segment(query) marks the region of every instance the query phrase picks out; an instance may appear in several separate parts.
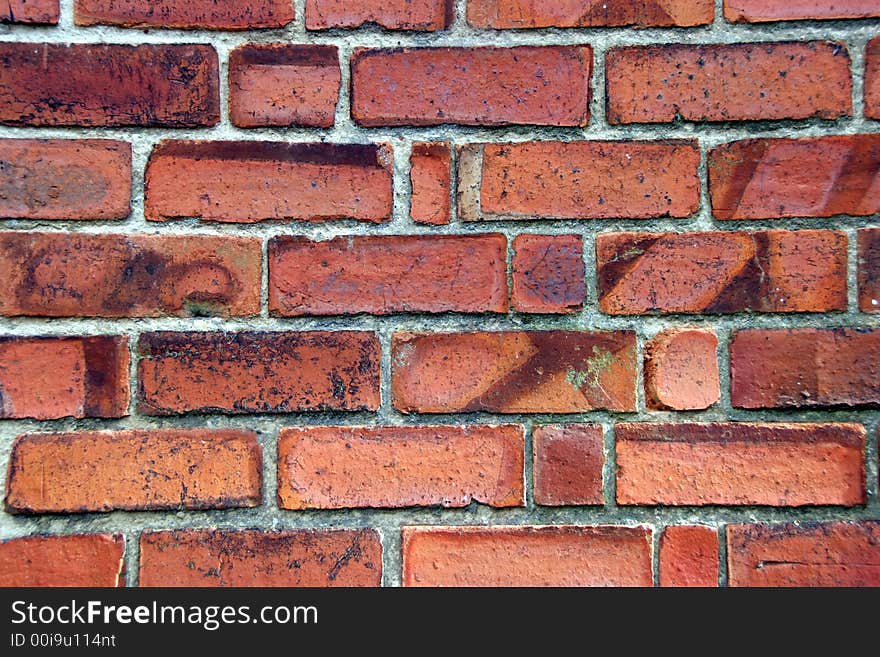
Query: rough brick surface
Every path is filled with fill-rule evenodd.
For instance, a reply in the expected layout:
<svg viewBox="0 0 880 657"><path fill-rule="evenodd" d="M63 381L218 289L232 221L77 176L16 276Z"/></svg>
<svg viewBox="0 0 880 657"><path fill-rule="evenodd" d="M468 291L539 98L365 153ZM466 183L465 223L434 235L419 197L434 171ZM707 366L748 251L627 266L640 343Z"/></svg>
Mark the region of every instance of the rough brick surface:
<svg viewBox="0 0 880 657"><path fill-rule="evenodd" d="M581 235L565 235L553 236L522 234L516 237L513 243L512 278L512 291L511 296L513 308L519 312L573 314L581 310L587 293L585 281L585 269L583 257L583 241Z"/></svg>
<svg viewBox="0 0 880 657"><path fill-rule="evenodd" d="M116 587L124 584L124 540L121 534L104 535L35 536L0 541L0 587Z"/></svg>
<svg viewBox="0 0 880 657"><path fill-rule="evenodd" d="M876 37L867 43L865 52L864 107L865 117L873 119L880 119L880 37ZM880 3L877 3L878 9L878 14L880 14Z"/></svg>
<svg viewBox="0 0 880 657"><path fill-rule="evenodd" d="M480 411L502 413L575 413L598 409L624 411L635 410L637 366L635 358L635 334L628 331L600 332L556 331L548 332L455 333L418 334L398 333L393 336L392 373L392 394L394 406L405 413L451 413Z"/></svg>
<svg viewBox="0 0 880 657"><path fill-rule="evenodd" d="M343 427L286 428L280 432L278 454L279 506L286 509L389 508L421 506L464 507L473 502L495 507L524 506L524 432L522 426Z"/></svg>
<svg viewBox="0 0 880 657"><path fill-rule="evenodd" d="M159 221L195 217L206 221L251 223L266 220L326 221L336 219L350 219L369 222L387 221L390 217L392 202L391 150L387 145L302 144L280 142L200 142L168 141L159 144L151 155L146 174L145 189L145 213L148 220Z"/></svg>
<svg viewBox="0 0 880 657"><path fill-rule="evenodd" d="M273 313L285 316L308 315L339 315L363 312L382 315L400 312L507 312L506 238L500 234L466 236L423 236L339 237L329 241L317 242L298 237L276 237L269 243L269 307Z"/></svg>
<svg viewBox="0 0 880 657"><path fill-rule="evenodd" d="M58 0L7 0L6 6L0 9L0 23L58 24L60 9Z"/></svg>
<svg viewBox="0 0 880 657"><path fill-rule="evenodd" d="M825 505L853 506L865 503L863 450L865 445L865 428L857 424L763 424L741 423L691 424L634 423L616 425L617 455L617 502L624 505L668 505L673 506L740 505L789 506Z"/></svg>
<svg viewBox="0 0 880 657"><path fill-rule="evenodd" d="M261 501L261 449L253 432L234 430L168 430L31 434L20 436L13 445L8 472L5 503L8 511L18 513L75 513L120 510L213 509L258 506Z"/></svg>
<svg viewBox="0 0 880 657"><path fill-rule="evenodd" d="M545 0L468 0L467 22L476 28L514 29L556 27L606 27L619 26L658 27L665 26L688 27L711 23L714 17L714 0L644 0L636 3L631 0L557 0L549 2Z"/></svg>
<svg viewBox="0 0 880 657"><path fill-rule="evenodd" d="M128 341L127 337L100 336L76 338L26 338L0 337L0 418L30 418L41 419L99 417L115 418L127 415L130 395L129 388L129 360Z"/></svg>
<svg viewBox="0 0 880 657"><path fill-rule="evenodd" d="M646 399L649 408L656 410L704 410L720 400L720 385L717 350L718 346L717 336L711 331L692 329L670 329L657 334L646 347L644 369Z"/></svg>
<svg viewBox="0 0 880 657"><path fill-rule="evenodd" d="M717 530L706 526L669 526L664 529L660 537L659 574L659 585L665 587L714 587L718 585L719 575L719 540Z"/></svg>
<svg viewBox="0 0 880 657"><path fill-rule="evenodd" d="M75 0L75 20L78 25L107 24L128 27L193 28L225 30L239 30L282 27L294 19L294 10L292 0L227 0L219 1L197 0Z"/></svg>
<svg viewBox="0 0 880 657"><path fill-rule="evenodd" d="M273 587L380 586L382 573L382 547L378 534L372 530L326 531L320 530L276 531L235 531L206 529L153 532L142 533L140 544L140 569L139 584L143 587Z"/></svg>
<svg viewBox="0 0 880 657"><path fill-rule="evenodd" d="M348 0L306 0L305 8L306 28L310 30L322 30L334 28L355 28L370 24L374 24L390 30L431 31L442 30L451 26L454 15L454 0L359 0L355 2Z"/></svg>
<svg viewBox="0 0 880 657"><path fill-rule="evenodd" d="M585 527L558 526L554 527L468 527L454 528L432 527L405 527L403 531L403 584L410 586L652 586L652 571L650 549L650 530L640 527Z"/></svg>
<svg viewBox="0 0 880 657"><path fill-rule="evenodd" d="M689 121L726 121L804 119L814 117L833 119L850 115L852 110L852 81L850 73L850 59L844 44L828 42L782 42L724 45L667 45L613 49L606 55L607 114L611 124L644 123L669 123L679 118Z"/></svg>
<svg viewBox="0 0 880 657"><path fill-rule="evenodd" d="M880 312L880 228L876 229L866 229L858 231L858 268L859 302L860 308L863 312L876 313Z"/></svg>
<svg viewBox="0 0 880 657"><path fill-rule="evenodd" d="M726 19L733 22L767 22L789 20L811 20L854 19L880 16L880 3L876 0L806 0L795 2L788 0L724 0L724 14Z"/></svg>
<svg viewBox="0 0 880 657"><path fill-rule="evenodd" d="M410 160L411 168L411 198L410 215L414 222L423 224L438 225L449 224L451 217L451 148L449 142L439 142L433 143L419 142L414 144Z"/></svg>
<svg viewBox="0 0 880 657"><path fill-rule="evenodd" d="M533 470L535 503L546 506L599 505L604 504L603 487L604 448L603 428L599 425L568 424L564 425L546 425L534 427L532 439L534 456Z"/></svg>

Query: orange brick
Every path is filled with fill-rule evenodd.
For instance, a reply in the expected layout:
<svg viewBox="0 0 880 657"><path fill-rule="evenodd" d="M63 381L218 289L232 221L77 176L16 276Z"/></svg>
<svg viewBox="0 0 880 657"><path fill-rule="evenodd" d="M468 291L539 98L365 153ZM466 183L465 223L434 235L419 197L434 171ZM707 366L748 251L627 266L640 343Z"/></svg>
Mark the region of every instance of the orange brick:
<svg viewBox="0 0 880 657"><path fill-rule="evenodd" d="M714 405L720 398L720 386L717 351L718 341L714 332L694 329L671 329L662 332L650 341L646 348L645 363L645 388L648 407L655 410L702 410Z"/></svg>
<svg viewBox="0 0 880 657"><path fill-rule="evenodd" d="M451 148L448 142L429 143L425 142L413 143L413 148L410 160L411 166L410 180L412 188L410 214L415 223L435 225L444 225L449 223L451 218Z"/></svg>
<svg viewBox="0 0 880 657"><path fill-rule="evenodd" d="M880 16L880 2L876 0L800 0L796 3L785 0L724 0L724 14L726 19L732 22L747 22L756 23L773 21L851 19L874 17Z"/></svg>
<svg viewBox="0 0 880 657"><path fill-rule="evenodd" d="M121 534L103 535L37 536L0 541L0 587L115 587L124 586L124 540Z"/></svg>
<svg viewBox="0 0 880 657"><path fill-rule="evenodd" d="M7 0L5 8L0 8L0 22L5 23L58 24L60 9L60 0Z"/></svg>
<svg viewBox="0 0 880 657"><path fill-rule="evenodd" d="M512 305L518 312L539 313L575 313L581 310L587 294L585 279L585 268L583 256L583 243L581 235L542 235L520 234L513 240L512 279Z"/></svg>
<svg viewBox="0 0 880 657"><path fill-rule="evenodd" d="M614 27L618 26L659 27L671 26L686 27L710 24L714 17L714 0L643 0L636 2L629 0L539 0L469 0L467 11L468 24L478 28L507 29L558 27Z"/></svg>
<svg viewBox="0 0 880 657"><path fill-rule="evenodd" d="M717 529L703 526L669 526L664 529L660 539L660 552L659 569L660 587L717 587L719 582L719 542Z"/></svg>
<svg viewBox="0 0 880 657"><path fill-rule="evenodd" d="M432 31L445 29L451 25L454 17L454 0L359 0L355 3L348 0L305 0L306 30L322 30L336 28L355 28L370 24L374 24L389 30Z"/></svg>

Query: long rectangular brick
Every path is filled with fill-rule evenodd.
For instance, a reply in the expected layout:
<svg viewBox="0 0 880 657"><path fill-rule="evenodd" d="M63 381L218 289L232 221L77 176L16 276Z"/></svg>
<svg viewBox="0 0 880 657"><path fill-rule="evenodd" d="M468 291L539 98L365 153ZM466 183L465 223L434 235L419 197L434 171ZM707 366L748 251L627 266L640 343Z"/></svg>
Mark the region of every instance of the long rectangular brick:
<svg viewBox="0 0 880 657"><path fill-rule="evenodd" d="M0 587L118 587L124 585L125 564L123 559L125 544L122 534L94 534L90 535L49 536L33 536L0 541Z"/></svg>
<svg viewBox="0 0 880 657"><path fill-rule="evenodd" d="M852 95L851 62L845 45L837 42L816 41L703 45L676 44L617 48L611 49L606 56L607 118L611 124L647 123L670 123L678 119L690 121L734 121L820 118L833 119L852 115Z"/></svg>
<svg viewBox="0 0 880 657"><path fill-rule="evenodd" d="M0 23L58 24L60 11L60 0L7 0L4 7L0 7Z"/></svg>
<svg viewBox="0 0 880 657"><path fill-rule="evenodd" d="M258 506L261 502L262 470L261 449L254 432L233 430L176 429L30 434L19 436L13 445L9 466L5 501L7 510L13 513L74 513L122 510L215 509Z"/></svg>
<svg viewBox="0 0 880 657"><path fill-rule="evenodd" d="M829 329L743 330L734 333L730 346L731 402L736 408L823 407L843 406L850 407L880 404L880 329L837 328Z"/></svg>
<svg viewBox="0 0 880 657"><path fill-rule="evenodd" d="M278 437L278 483L279 507L287 509L400 508L420 506L463 507L475 502L494 507L524 506L524 429L516 425L498 426L342 427L283 428Z"/></svg>
<svg viewBox="0 0 880 657"><path fill-rule="evenodd" d="M127 337L114 336L43 338L7 337L0 337L0 418L32 418L41 420L68 417L121 417L127 415L130 395L129 388L129 354Z"/></svg>
<svg viewBox="0 0 880 657"><path fill-rule="evenodd" d="M77 25L116 25L124 27L149 27L195 29L240 30L283 27L294 19L294 7L291 0L225 0L221 1L187 0L75 0L75 21Z"/></svg>
<svg viewBox="0 0 880 657"><path fill-rule="evenodd" d="M665 313L806 312L840 311L847 309L847 236L844 232L804 230L798 231L667 233L608 233L597 236L596 247L599 304L602 312L614 315Z"/></svg>
<svg viewBox="0 0 880 657"><path fill-rule="evenodd" d="M458 213L464 221L579 219L689 217L700 207L699 150L696 141L644 142L640 141L602 142L579 141L571 142L541 141L512 144L473 144L460 147L458 157Z"/></svg>
<svg viewBox="0 0 880 657"><path fill-rule="evenodd" d="M802 0L795 2L788 0L724 0L724 14L727 21L756 23L778 21L803 20L859 19L880 16L880 0Z"/></svg>
<svg viewBox="0 0 880 657"><path fill-rule="evenodd" d="M403 582L405 586L478 586L542 586L651 586L653 582L651 559L651 530L644 527L589 526L517 527L404 527L402 532Z"/></svg>
<svg viewBox="0 0 880 657"><path fill-rule="evenodd" d="M258 238L221 237L197 235L138 235L0 232L0 316L102 317L203 316L226 315L246 316L258 314L260 308L261 244Z"/></svg>
<svg viewBox="0 0 880 657"><path fill-rule="evenodd" d="M592 49L588 46L508 47L449 48L356 49L351 62L351 110L353 119L361 126L425 126L447 124L498 126L518 124L560 126L585 126L589 121L590 82L592 67Z"/></svg>
<svg viewBox="0 0 880 657"><path fill-rule="evenodd" d="M153 416L197 412L252 413L276 413L329 410L377 410L379 405L380 347L376 334L368 332L336 331L332 332L273 333L255 332L231 333L198 333L166 332L141 334L138 347L141 356L138 367L139 411Z"/></svg>
<svg viewBox="0 0 880 657"><path fill-rule="evenodd" d="M390 220L393 200L391 148L386 145L262 142L172 141L163 141L153 150L147 167L145 185L145 212L147 220L158 221L195 217L208 221L248 223L270 220L323 221L345 219L377 223Z"/></svg>
<svg viewBox="0 0 880 657"><path fill-rule="evenodd" d="M442 30L451 26L454 18L454 0L359 0L355 2L348 0L306 0L305 9L306 30L321 30L337 28L355 28L370 24L374 24L389 30L428 31Z"/></svg>
<svg viewBox="0 0 880 657"><path fill-rule="evenodd" d="M380 586L382 574L382 547L378 533L373 530L350 530L242 531L206 529L200 530L154 531L141 534L139 581L140 587L275 587Z"/></svg>
<svg viewBox="0 0 880 657"><path fill-rule="evenodd" d="M137 45L18 43L7 42L0 45L0 124L18 126L96 126L189 127L212 126L220 121L218 57L213 47L206 45L180 44L159 44Z"/></svg>
<svg viewBox="0 0 880 657"><path fill-rule="evenodd" d="M397 333L393 336L392 379L392 395L395 408L407 413L449 413L472 412L523 413L576 413L599 409L635 411L637 368L634 332L537 331L533 332L411 333Z"/></svg>
<svg viewBox="0 0 880 657"><path fill-rule="evenodd" d="M851 506L864 504L866 499L863 454L866 438L864 426L857 424L766 424L742 423L685 424L636 423L617 425L615 430L617 449L617 502L623 505L667 505L671 506L742 505L786 506L832 505Z"/></svg>
<svg viewBox="0 0 880 657"><path fill-rule="evenodd" d="M714 0L643 0L636 2L632 0L537 0L468 0L467 19L470 25L477 28L512 29L559 27L612 27L625 26L648 27L687 27L710 24L714 18Z"/></svg>
<svg viewBox="0 0 880 657"><path fill-rule="evenodd" d="M880 313L880 228L864 229L858 231L858 269L859 303L862 312L875 313Z"/></svg>
<svg viewBox="0 0 880 657"><path fill-rule="evenodd" d="M506 260L506 238L500 234L465 236L359 236L338 237L329 241L313 241L303 237L276 237L269 241L269 308L275 314L284 316L353 314L362 312L383 315L399 312L506 312L508 307Z"/></svg>

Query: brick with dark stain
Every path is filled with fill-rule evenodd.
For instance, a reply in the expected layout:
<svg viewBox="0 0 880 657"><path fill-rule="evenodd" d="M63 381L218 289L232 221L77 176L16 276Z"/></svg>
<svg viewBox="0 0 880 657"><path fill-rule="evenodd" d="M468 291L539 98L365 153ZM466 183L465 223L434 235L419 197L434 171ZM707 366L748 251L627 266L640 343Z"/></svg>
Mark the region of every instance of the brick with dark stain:
<svg viewBox="0 0 880 657"><path fill-rule="evenodd" d="M58 24L60 11L60 0L6 0L5 6L0 6L0 23L27 24Z"/></svg>
<svg viewBox="0 0 880 657"><path fill-rule="evenodd" d="M290 0L225 0L219 1L187 0L75 0L75 21L77 25L117 25L123 27L146 27L197 29L240 30L283 27L294 19L294 8Z"/></svg>
<svg viewBox="0 0 880 657"><path fill-rule="evenodd" d="M714 0L708 0L597 0L557 0L549 2L545 0L468 0L467 19L470 25L477 28L506 29L590 27L617 27L622 26L649 27L688 27L710 24L714 17Z"/></svg>
<svg viewBox="0 0 880 657"><path fill-rule="evenodd" d="M583 241L581 235L542 235L520 234L513 240L512 279L511 304L517 312L570 314L580 311L587 295L583 254Z"/></svg>

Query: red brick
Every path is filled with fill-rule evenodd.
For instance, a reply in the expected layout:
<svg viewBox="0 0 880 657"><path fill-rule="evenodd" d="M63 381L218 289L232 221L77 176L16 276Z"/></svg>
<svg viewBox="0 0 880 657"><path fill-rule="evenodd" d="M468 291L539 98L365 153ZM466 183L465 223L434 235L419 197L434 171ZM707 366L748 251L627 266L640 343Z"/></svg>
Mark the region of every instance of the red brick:
<svg viewBox="0 0 880 657"><path fill-rule="evenodd" d="M583 244L581 235L560 235L556 236L521 234L514 239L513 245L514 253L512 263L512 305L518 312L539 313L575 313L581 310L587 293L585 282L585 269L583 257Z"/></svg>
<svg viewBox="0 0 880 657"><path fill-rule="evenodd" d="M601 332L561 331L421 334L397 333L393 336L392 391L394 407L406 413L448 413L471 412L522 413L576 413L599 409L622 411L636 411L636 389L637 367L635 351L635 334L630 331Z"/></svg>
<svg viewBox="0 0 880 657"><path fill-rule="evenodd" d="M864 96L864 113L867 118L880 119L880 37L876 37L868 42L866 46L865 55ZM876 2L878 8L880 8L880 2ZM877 14L880 15L880 9Z"/></svg>
<svg viewBox="0 0 880 657"><path fill-rule="evenodd" d="M36 536L0 541L0 587L113 587L124 586L124 540L121 534L103 535Z"/></svg>
<svg viewBox="0 0 880 657"><path fill-rule="evenodd" d="M724 0L724 15L727 20L733 22L749 22L753 23L790 20L813 20L854 19L880 16L880 2L875 0L802 0L793 3L789 0Z"/></svg>
<svg viewBox="0 0 880 657"><path fill-rule="evenodd" d="M403 582L405 586L499 586L503 587L522 586L652 586L650 529L642 527L618 527L610 526L588 527L563 526L543 527L403 527Z"/></svg>
<svg viewBox="0 0 880 657"><path fill-rule="evenodd" d="M219 237L196 235L134 235L0 232L0 315L11 316L96 317L126 317L231 315L244 316L258 314L260 306L261 244L258 238Z"/></svg>
<svg viewBox="0 0 880 657"><path fill-rule="evenodd" d="M830 505L853 506L865 503L863 450L865 446L865 428L858 424L763 424L741 423L687 424L636 423L616 425L617 455L617 502L624 505L662 505L677 506L738 505L791 506Z"/></svg>
<svg viewBox="0 0 880 657"><path fill-rule="evenodd" d="M238 127L291 126L328 128L334 125L341 78L337 46L276 44L264 45L249 44L238 48L230 53L229 71L230 121Z"/></svg>
<svg viewBox="0 0 880 657"><path fill-rule="evenodd" d="M0 141L0 217L11 219L85 220L125 219L130 214L131 181L131 148L129 143L109 140L70 140L10 139Z"/></svg>
<svg viewBox="0 0 880 657"><path fill-rule="evenodd" d="M541 47L521 46L510 48L485 47L471 48L408 48L389 50L357 49L352 58L351 115L360 126L425 126L447 124L497 126L521 124L559 126L585 126L589 121L590 84L593 52L589 46L555 46Z"/></svg>
<svg viewBox="0 0 880 657"><path fill-rule="evenodd" d="M314 427L282 429L279 436L278 459L278 487L279 507L286 509L400 508L420 506L465 507L474 502L494 507L524 506L524 432L522 426L471 426L372 427Z"/></svg>
<svg viewBox="0 0 880 657"><path fill-rule="evenodd" d="M346 530L242 531L206 529L153 532L141 534L139 586L144 587L318 587L338 586L349 587L380 586L382 574L382 547L378 534L373 530Z"/></svg>
<svg viewBox="0 0 880 657"><path fill-rule="evenodd" d="M305 9L306 30L322 30L334 28L355 28L370 24L374 24L390 30L433 31L446 29L451 26L454 16L454 0L360 0L356 3L349 0L306 0Z"/></svg>
<svg viewBox="0 0 880 657"><path fill-rule="evenodd" d="M127 337L100 336L94 337L36 338L0 337L0 418L16 418L53 419L67 417L121 417L128 414L129 397L129 354Z"/></svg>
<svg viewBox="0 0 880 657"><path fill-rule="evenodd" d="M713 213L717 219L768 219L794 217L830 217L843 214L865 216L880 212L880 187L877 172L880 167L880 135L854 135L799 139L758 139L735 142L718 147L710 152L708 166Z"/></svg>
<svg viewBox="0 0 880 657"><path fill-rule="evenodd" d="M793 231L666 233L610 233L598 235L596 243L599 303L602 312L614 315L662 313L733 313L746 311L769 312L824 312L845 310L847 306L847 238L844 232L813 230Z"/></svg>
<svg viewBox="0 0 880 657"><path fill-rule="evenodd" d="M667 526L660 537L659 577L661 587L717 587L719 580L719 542L717 530L703 526Z"/></svg>
<svg viewBox="0 0 880 657"><path fill-rule="evenodd" d="M0 22L5 23L57 24L59 20L60 6L59 0L7 0L4 7L0 7Z"/></svg>
<svg viewBox="0 0 880 657"><path fill-rule="evenodd" d="M198 29L239 30L283 27L294 19L294 8L292 0L224 0L220 2L216 0L75 0L75 21L77 25L117 25L125 27L148 27Z"/></svg>
<svg viewBox="0 0 880 657"><path fill-rule="evenodd" d="M413 144L410 161L411 167L410 177L412 194L411 198L410 217L417 223L436 225L450 224L451 215L451 148L449 142L428 143L418 142Z"/></svg>
<svg viewBox="0 0 880 657"><path fill-rule="evenodd" d="M839 328L835 329L744 330L735 332L730 347L731 399L733 406L741 408L822 407L875 405L880 403L880 330Z"/></svg>
<svg viewBox="0 0 880 657"><path fill-rule="evenodd" d="M834 119L852 114L852 85L849 56L844 44L832 42L778 42L710 45L692 45L678 44L610 49L606 57L607 117L611 124L640 123L667 123L682 119L688 121L722 121L804 119L814 117Z"/></svg>
<svg viewBox="0 0 880 657"><path fill-rule="evenodd" d="M500 234L466 236L349 236L318 243L303 237L276 237L269 242L269 305L272 312L281 316L351 314L363 312L382 315L400 312L507 312L506 238Z"/></svg>
<svg viewBox="0 0 880 657"><path fill-rule="evenodd" d="M166 415L192 412L267 413L331 410L377 410L379 405L380 347L375 334L367 332L337 331L333 332L273 333L250 332L240 333L192 333L166 332L141 334L139 342L140 359L138 368L139 412L151 415Z"/></svg>
<svg viewBox="0 0 880 657"><path fill-rule="evenodd" d="M720 400L720 383L717 353L718 341L714 332L694 329L669 329L658 334L647 345L645 357L645 385L647 406L654 410L704 410Z"/></svg>
<svg viewBox="0 0 880 657"><path fill-rule="evenodd" d="M21 43L0 42L0 124L18 126L98 126L189 127L212 126L220 121L218 62L216 51L209 45L173 44L128 45Z"/></svg>
<svg viewBox="0 0 880 657"><path fill-rule="evenodd" d="M195 217L208 221L249 223L267 220L324 221L342 219L381 223L390 219L393 204L391 151L388 145L300 144L281 142L207 142L163 141L154 149L147 167L145 186L145 211L147 220L158 221Z"/></svg>
<svg viewBox="0 0 880 657"><path fill-rule="evenodd" d="M466 221L629 218L690 217L700 207L699 150L696 141L637 142L552 142L548 141L511 144L472 144L460 149L458 159L458 208L460 217Z"/></svg>
<svg viewBox="0 0 880 657"><path fill-rule="evenodd" d="M253 432L233 430L180 429L31 434L19 436L13 445L6 487L6 508L11 513L75 513L120 510L213 509L258 506L261 502L261 449Z"/></svg>
<svg viewBox="0 0 880 657"><path fill-rule="evenodd" d="M876 313L880 312L880 228L873 229L858 230L858 265L859 299L860 308L863 312Z"/></svg>
<svg viewBox="0 0 880 657"><path fill-rule="evenodd" d="M594 505L604 505L603 486L604 446L603 429L601 425L571 424L538 426L533 430L534 474L534 497L537 504L545 506Z"/></svg>
<svg viewBox="0 0 880 657"><path fill-rule="evenodd" d="M637 2L629 0L509 0L468 0L467 23L476 28L511 29L556 27L609 27L616 26L661 27L667 26L686 27L710 24L714 18L714 0L644 0Z"/></svg>

